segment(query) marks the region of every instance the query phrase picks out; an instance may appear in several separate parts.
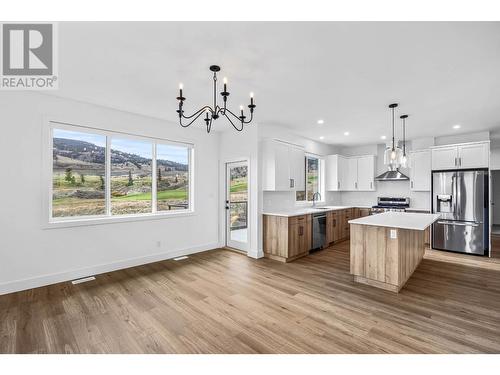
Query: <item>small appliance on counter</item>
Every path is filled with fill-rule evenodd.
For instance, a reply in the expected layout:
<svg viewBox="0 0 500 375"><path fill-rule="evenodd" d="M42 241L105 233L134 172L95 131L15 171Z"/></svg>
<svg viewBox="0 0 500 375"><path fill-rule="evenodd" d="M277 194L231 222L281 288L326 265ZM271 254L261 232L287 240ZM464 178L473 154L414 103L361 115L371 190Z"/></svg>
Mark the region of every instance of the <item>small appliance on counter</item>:
<svg viewBox="0 0 500 375"><path fill-rule="evenodd" d="M391 211L399 212L403 212L410 207L410 197L377 197L377 205L372 206L370 214L374 214Z"/></svg>
<svg viewBox="0 0 500 375"><path fill-rule="evenodd" d="M489 207L488 184L488 171L484 169L471 170L434 171L432 175L432 213L442 214L440 220L433 224L432 233L432 245L434 249L487 256L489 252Z"/></svg>

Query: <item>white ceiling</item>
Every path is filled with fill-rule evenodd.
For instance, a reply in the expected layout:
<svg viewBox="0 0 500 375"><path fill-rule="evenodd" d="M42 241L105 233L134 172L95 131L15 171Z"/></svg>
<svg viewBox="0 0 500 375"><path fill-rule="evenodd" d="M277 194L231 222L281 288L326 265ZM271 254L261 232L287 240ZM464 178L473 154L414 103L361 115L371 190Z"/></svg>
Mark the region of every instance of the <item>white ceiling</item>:
<svg viewBox="0 0 500 375"><path fill-rule="evenodd" d="M228 76L231 107L237 110L240 104L247 104L249 91L255 91L256 119L261 125L276 124L290 127L295 132L315 140L324 135L323 142L334 144L363 144L380 142L380 135L390 136L390 113L386 106L392 102L400 102L400 114L408 113L408 137L412 138L472 132L500 128L500 22L483 23L465 22L443 23L415 22L350 22L202 23L196 22L174 23L142 23L59 23L59 58L60 90L53 94L150 116L176 121L178 82L184 82L185 110L189 112L211 102L212 78L208 68L212 64L222 65L221 77ZM222 118L214 124L215 130L226 130L229 125ZM317 125L317 119L324 119L324 126ZM451 128L456 124L462 125L458 131Z"/></svg>

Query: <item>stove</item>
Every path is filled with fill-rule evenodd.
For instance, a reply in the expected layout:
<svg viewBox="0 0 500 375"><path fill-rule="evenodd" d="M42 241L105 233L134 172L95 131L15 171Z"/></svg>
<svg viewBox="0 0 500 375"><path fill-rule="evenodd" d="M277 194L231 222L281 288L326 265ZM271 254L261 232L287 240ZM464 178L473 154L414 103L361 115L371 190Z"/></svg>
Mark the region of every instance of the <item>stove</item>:
<svg viewBox="0 0 500 375"><path fill-rule="evenodd" d="M404 212L410 205L410 197L378 197L377 201L377 205L373 206L372 205L371 214L373 214L391 211L398 212Z"/></svg>

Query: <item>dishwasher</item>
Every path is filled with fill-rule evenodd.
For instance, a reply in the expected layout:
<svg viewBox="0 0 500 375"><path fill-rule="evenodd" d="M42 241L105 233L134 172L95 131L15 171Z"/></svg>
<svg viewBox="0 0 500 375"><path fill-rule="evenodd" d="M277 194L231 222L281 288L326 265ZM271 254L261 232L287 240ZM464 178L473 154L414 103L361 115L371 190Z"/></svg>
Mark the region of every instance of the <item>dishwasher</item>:
<svg viewBox="0 0 500 375"><path fill-rule="evenodd" d="M314 213L312 216L312 246L311 250L317 250L322 249L326 241L326 213L322 212L320 213Z"/></svg>

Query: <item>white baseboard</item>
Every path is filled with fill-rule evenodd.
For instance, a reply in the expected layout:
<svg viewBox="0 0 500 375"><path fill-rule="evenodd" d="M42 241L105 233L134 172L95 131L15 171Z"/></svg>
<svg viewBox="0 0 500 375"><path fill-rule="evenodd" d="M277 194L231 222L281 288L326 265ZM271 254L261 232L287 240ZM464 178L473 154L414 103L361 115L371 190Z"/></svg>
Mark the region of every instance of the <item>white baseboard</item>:
<svg viewBox="0 0 500 375"><path fill-rule="evenodd" d="M252 251L248 251L247 256L248 256L255 259L259 259L264 257L263 252L260 251L256 252Z"/></svg>
<svg viewBox="0 0 500 375"><path fill-rule="evenodd" d="M115 262L87 267L79 269L35 277L26 279L18 280L0 284L0 295L16 292L29 289L72 280L118 270L155 262L215 249L219 247L217 243L211 243L206 245L202 245L197 247L168 252L158 253L140 257L132 258Z"/></svg>

